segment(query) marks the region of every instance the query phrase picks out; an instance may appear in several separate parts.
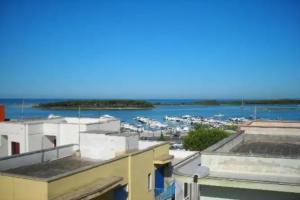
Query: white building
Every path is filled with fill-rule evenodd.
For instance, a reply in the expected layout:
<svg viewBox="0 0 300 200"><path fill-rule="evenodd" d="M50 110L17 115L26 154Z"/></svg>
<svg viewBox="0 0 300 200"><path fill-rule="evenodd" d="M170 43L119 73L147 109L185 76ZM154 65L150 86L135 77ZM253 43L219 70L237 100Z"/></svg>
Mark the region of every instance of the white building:
<svg viewBox="0 0 300 200"><path fill-rule="evenodd" d="M88 140L88 134L78 134L81 132L101 131L112 132L120 132L120 120L111 117L89 118L61 117L56 117L54 118L31 120L24 120L0 122L0 157L44 149L50 148L52 147L70 144L80 144L80 135L83 135L83 141Z"/></svg>
<svg viewBox="0 0 300 200"><path fill-rule="evenodd" d="M296 200L300 199L300 122L267 121L255 121L240 127L240 133L232 135L201 152L177 164L174 168L173 174L176 181L176 189L175 200L210 200L214 199L221 200L237 199L244 200L250 200L254 199L259 200L274 199L283 200Z"/></svg>

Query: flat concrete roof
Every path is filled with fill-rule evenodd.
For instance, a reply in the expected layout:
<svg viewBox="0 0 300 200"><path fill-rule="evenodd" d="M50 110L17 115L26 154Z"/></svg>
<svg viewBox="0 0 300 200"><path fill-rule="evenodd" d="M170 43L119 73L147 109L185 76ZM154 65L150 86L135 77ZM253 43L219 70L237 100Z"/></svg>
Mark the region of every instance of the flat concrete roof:
<svg viewBox="0 0 300 200"><path fill-rule="evenodd" d="M293 184L300 185L300 178L298 177L284 176L277 176L263 175L244 173L236 172L238 173L220 172L210 171L208 176L203 178L207 178L209 179L213 178L222 179L226 179L239 180L246 181L265 182L269 182L287 184ZM174 169L174 174L177 175L181 176L192 177L196 174L202 173L201 172L201 155L198 154L198 155L187 160L181 164L176 165Z"/></svg>
<svg viewBox="0 0 300 200"><path fill-rule="evenodd" d="M201 164L201 156L198 154L197 154L193 156L181 163L178 163L175 167L175 174L176 174L187 176L192 176L196 173L198 168L200 168Z"/></svg>
<svg viewBox="0 0 300 200"><path fill-rule="evenodd" d="M102 134L106 135L116 133L118 133L118 131L113 131L99 130L90 130L88 131L81 131L81 133L92 134Z"/></svg>
<svg viewBox="0 0 300 200"><path fill-rule="evenodd" d="M271 121L272 120L268 121L252 121L249 123L247 123L240 126L243 127L256 127L273 128L300 128L300 122L298 121L275 121L277 120Z"/></svg>
<svg viewBox="0 0 300 200"><path fill-rule="evenodd" d="M86 167L100 162L100 160L95 161L83 159L75 156L70 156L68 157L62 158L57 160L30 165L20 167L6 170L1 172L17 175L27 176L32 177L41 178L45 178L45 179L60 175L71 171Z"/></svg>
<svg viewBox="0 0 300 200"><path fill-rule="evenodd" d="M241 153L255 155L270 155L274 156L291 157L299 157L300 155L300 144L282 143L262 142L247 142L237 146L230 151L230 152L235 153Z"/></svg>
<svg viewBox="0 0 300 200"><path fill-rule="evenodd" d="M121 136L126 137L131 136L138 135L137 133L133 132L127 132L113 131L97 130L90 130L88 131L81 131L81 133L88 134L102 134L112 136Z"/></svg>

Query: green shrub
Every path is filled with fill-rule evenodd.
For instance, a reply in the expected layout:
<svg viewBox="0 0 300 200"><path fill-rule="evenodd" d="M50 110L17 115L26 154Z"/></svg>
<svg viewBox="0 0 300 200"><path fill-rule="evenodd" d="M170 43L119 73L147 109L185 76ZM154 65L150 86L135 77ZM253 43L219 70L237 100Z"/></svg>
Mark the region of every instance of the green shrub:
<svg viewBox="0 0 300 200"><path fill-rule="evenodd" d="M229 133L228 133L221 129L211 128L209 128L205 126L197 125L193 130L188 133L188 135L183 138L183 146L186 150L197 151L201 151L205 149L223 139L229 136Z"/></svg>

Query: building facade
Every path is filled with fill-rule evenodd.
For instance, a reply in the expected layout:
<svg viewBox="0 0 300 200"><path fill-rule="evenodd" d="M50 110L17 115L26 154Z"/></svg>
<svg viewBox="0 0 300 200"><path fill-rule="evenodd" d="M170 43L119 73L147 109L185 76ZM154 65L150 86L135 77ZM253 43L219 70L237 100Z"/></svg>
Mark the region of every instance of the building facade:
<svg viewBox="0 0 300 200"><path fill-rule="evenodd" d="M229 137L201 152L181 162L176 165L173 173L176 181L176 189L175 200L207 200L214 199L223 200L236 199L247 200L254 199L258 200L273 199L287 200L300 199L300 122L267 121L254 121L240 127L240 132Z"/></svg>
<svg viewBox="0 0 300 200"><path fill-rule="evenodd" d="M10 121L0 122L0 131L1 139L0 152L1 156L0 161L0 200L67 200L71 199L116 200L126 200L155 199L166 200L173 196L175 191L171 173L173 156L169 154L169 144L155 141L141 141L136 133L120 131L120 120L108 116L95 118L51 117L47 119Z"/></svg>
<svg viewBox="0 0 300 200"><path fill-rule="evenodd" d="M0 200L22 200L26 199L35 200L87 199L100 200L138 200L142 199L147 200L152 200L159 195L167 191L170 173L164 173L170 170L170 163L173 157L169 155L169 144L165 143L148 142L138 141L138 149L127 151L108 159L106 157L95 159L91 159L86 155L85 157L81 156L79 145L66 145L48 149L6 157L0 159Z"/></svg>
<svg viewBox="0 0 300 200"><path fill-rule="evenodd" d="M89 118L61 117L53 117L46 119L37 119L35 120L31 119L0 122L0 157L8 156L33 151L69 144L79 144L80 140L80 132L89 131L96 131L98 130L115 132L120 131L120 120L111 117Z"/></svg>

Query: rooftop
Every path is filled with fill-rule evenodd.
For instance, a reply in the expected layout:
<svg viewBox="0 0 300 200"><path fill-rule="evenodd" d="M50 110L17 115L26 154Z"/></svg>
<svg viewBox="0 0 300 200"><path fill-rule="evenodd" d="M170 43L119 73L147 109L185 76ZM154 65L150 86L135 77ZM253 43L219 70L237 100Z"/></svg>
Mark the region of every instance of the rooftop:
<svg viewBox="0 0 300 200"><path fill-rule="evenodd" d="M56 160L31 165L23 166L17 168L9 169L2 172L11 174L40 178L45 178L45 179L53 177L64 174L68 172L84 168L98 163L102 161L95 161L83 159L75 156L70 156Z"/></svg>
<svg viewBox="0 0 300 200"><path fill-rule="evenodd" d="M103 116L98 118L80 117L82 118L74 117L66 117L54 116L56 117L40 118L32 118L18 119L14 119L9 121L5 121L5 123L6 123L28 124L45 123L64 124L101 124L113 121L119 121L118 119L111 117L107 117Z"/></svg>
<svg viewBox="0 0 300 200"><path fill-rule="evenodd" d="M231 187L289 192L294 192L299 193L300 185L300 130L297 128L300 123L296 122L268 121L256 121L242 127L247 127L242 132L232 135L202 151L199 155L190 158L176 165L174 169L175 176L191 177L195 174L199 174L201 171L205 172L205 167L209 168L209 174L200 180L200 184L209 185L217 185L227 187Z"/></svg>
<svg viewBox="0 0 300 200"><path fill-rule="evenodd" d="M261 142L248 142L237 146L231 150L230 151L230 152L235 153L239 153L257 155L268 155L272 156L289 157L295 157L300 156L300 144L284 143Z"/></svg>
<svg viewBox="0 0 300 200"><path fill-rule="evenodd" d="M300 177L294 176L296 177L290 176L271 176L268 174L262 175L264 174L245 173L241 172L237 173L220 171L209 171L209 175L205 178L211 179L212 178L222 179L239 180L247 181L264 182L268 183L272 182L284 184L293 184L300 185ZM183 176L192 177L196 174L202 173L201 172L201 170L207 170L200 167L202 166L201 159L201 155L199 154L192 157L191 157L183 162L177 164L174 169L174 174L176 175Z"/></svg>
<svg viewBox="0 0 300 200"><path fill-rule="evenodd" d="M87 131L81 131L81 133L92 134L102 134L112 136L122 136L126 137L138 135L137 133L133 132L124 132L116 131L100 130L91 130Z"/></svg>
<svg viewBox="0 0 300 200"><path fill-rule="evenodd" d="M256 127L273 128L277 128L275 127L284 128L300 128L300 122L298 121L275 121L272 120L268 121L252 121L246 124L240 125L243 127Z"/></svg>

